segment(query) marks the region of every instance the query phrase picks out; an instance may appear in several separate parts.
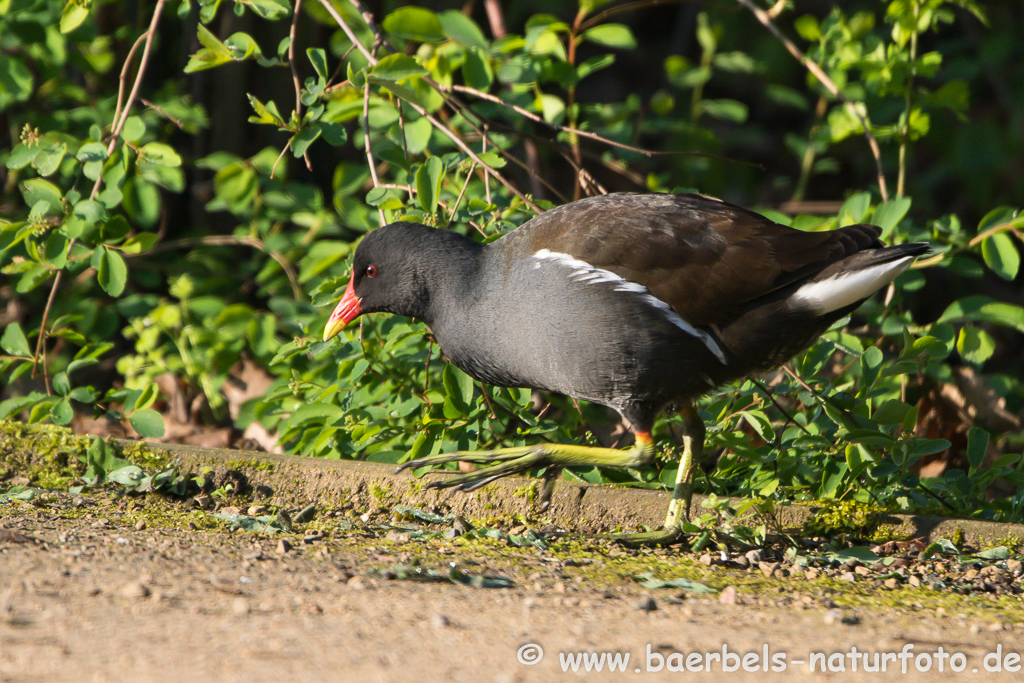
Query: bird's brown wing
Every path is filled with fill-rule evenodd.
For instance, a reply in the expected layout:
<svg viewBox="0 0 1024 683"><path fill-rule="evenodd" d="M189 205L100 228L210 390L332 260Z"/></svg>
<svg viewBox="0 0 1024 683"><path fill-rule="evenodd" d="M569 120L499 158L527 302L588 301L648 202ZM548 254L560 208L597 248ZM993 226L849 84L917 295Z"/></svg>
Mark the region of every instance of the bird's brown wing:
<svg viewBox="0 0 1024 683"><path fill-rule="evenodd" d="M693 325L724 324L745 304L788 284L804 278L864 248L878 245L879 228L861 224L827 232L804 232L775 223L761 215L721 201L694 194L632 194L622 193L587 199L550 210L524 225L518 239L524 240L523 247L533 252L542 248L567 254L644 286Z"/></svg>

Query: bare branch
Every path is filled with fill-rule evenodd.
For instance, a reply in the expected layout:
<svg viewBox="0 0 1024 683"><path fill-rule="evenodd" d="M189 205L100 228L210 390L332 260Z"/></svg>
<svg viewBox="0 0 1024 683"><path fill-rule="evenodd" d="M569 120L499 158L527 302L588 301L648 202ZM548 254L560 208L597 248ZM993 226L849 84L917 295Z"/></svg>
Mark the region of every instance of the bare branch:
<svg viewBox="0 0 1024 683"><path fill-rule="evenodd" d="M121 72L117 107L114 116L115 124L111 132L111 139L107 149L107 157L113 153L119 136L127 120L130 111L137 97L148 62L153 40L159 20L167 0L157 0L149 27L145 33L137 39L129 53ZM46 323L62 279L63 270L58 270L56 274L42 314L33 365L33 377L37 373L40 358L43 354L46 335ZM121 106L124 88L127 81L129 66L140 41L144 41L144 47L132 89L122 110ZM102 183L102 173L96 180L89 199L95 199ZM66 248L66 254L70 254L77 240L70 239ZM48 387L48 379L44 361L43 368L44 378Z"/></svg>
<svg viewBox="0 0 1024 683"><path fill-rule="evenodd" d="M818 64L804 54L794 43L781 33L769 14L755 5L749 0L736 0L739 4L751 11L754 15L784 46L791 55L803 64L812 75L857 118L863 127L865 136L876 163L877 177L881 196L883 201L888 201L888 192L878 143L870 131L868 123L852 102L845 98L835 84Z"/></svg>

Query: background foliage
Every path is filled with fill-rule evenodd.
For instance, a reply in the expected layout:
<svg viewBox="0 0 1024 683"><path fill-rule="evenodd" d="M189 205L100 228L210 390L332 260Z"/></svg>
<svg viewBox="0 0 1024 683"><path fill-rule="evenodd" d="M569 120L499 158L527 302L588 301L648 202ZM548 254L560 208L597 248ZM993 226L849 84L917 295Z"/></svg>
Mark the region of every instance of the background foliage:
<svg viewBox="0 0 1024 683"><path fill-rule="evenodd" d="M776 500L853 500L896 510L922 510L1017 521L1024 519L1021 418L1024 407L1024 296L1020 287L1021 219L1013 203L1024 195L1024 60L1017 30L1024 20L1020 3L954 0L830 3L515 2L360 4L353 0L103 1L0 0L0 347L1 417L98 427L126 421L141 436L172 438L170 427L230 427L236 436L255 424L288 453L394 462L450 450L542 440L610 441L613 419L600 407L480 385L442 361L422 323L373 315L329 345L318 341L328 313L348 279L348 258L361 235L385 221L414 220L491 240L550 206L605 191L693 189L761 209L777 221L814 231L862 221L877 222L890 242L929 240L936 251L776 376L721 389L700 405L709 429L706 491ZM656 487L674 479L675 420L669 418L655 432L665 460L645 471L571 471L564 476ZM243 368L267 389L244 402L228 400Z"/></svg>

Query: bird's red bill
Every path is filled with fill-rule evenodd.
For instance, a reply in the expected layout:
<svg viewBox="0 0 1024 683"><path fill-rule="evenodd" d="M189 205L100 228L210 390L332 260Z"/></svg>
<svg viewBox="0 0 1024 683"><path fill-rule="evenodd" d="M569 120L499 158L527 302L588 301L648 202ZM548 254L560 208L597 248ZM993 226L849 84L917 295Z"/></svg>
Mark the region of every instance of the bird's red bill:
<svg viewBox="0 0 1024 683"><path fill-rule="evenodd" d="M350 280L341 300L332 313L324 331L324 340L327 341L335 336L349 323L361 314L360 299L354 294L354 276Z"/></svg>

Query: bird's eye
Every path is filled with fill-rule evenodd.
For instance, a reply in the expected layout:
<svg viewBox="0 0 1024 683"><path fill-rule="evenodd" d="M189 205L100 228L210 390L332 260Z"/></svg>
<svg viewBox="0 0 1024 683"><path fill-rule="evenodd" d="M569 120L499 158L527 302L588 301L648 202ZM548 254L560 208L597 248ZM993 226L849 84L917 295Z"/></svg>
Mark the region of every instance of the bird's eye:
<svg viewBox="0 0 1024 683"><path fill-rule="evenodd" d="M372 265L368 265L365 271L366 276L372 278L377 276L378 272L377 266Z"/></svg>

